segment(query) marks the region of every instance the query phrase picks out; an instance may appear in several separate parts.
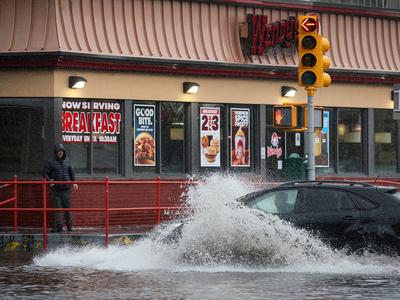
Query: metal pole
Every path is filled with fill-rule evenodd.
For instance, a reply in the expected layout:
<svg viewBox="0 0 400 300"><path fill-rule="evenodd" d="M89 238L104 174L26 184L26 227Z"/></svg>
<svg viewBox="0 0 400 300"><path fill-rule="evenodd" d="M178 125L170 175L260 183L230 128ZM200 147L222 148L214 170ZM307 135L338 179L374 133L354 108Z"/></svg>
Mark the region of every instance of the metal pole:
<svg viewBox="0 0 400 300"><path fill-rule="evenodd" d="M161 192L160 189L161 185L160 178L158 175L157 180L157 224L160 224L161 220L161 212L160 208L161 204L160 197Z"/></svg>
<svg viewBox="0 0 400 300"><path fill-rule="evenodd" d="M43 251L46 252L47 250L47 222L46 209L47 205L46 204L47 200L46 187L46 179L47 178L43 177L42 185L43 197Z"/></svg>
<svg viewBox="0 0 400 300"><path fill-rule="evenodd" d="M14 204L14 209L15 207L13 218L14 223L13 221L14 232L18 231L17 230L18 222L17 216L18 218L17 211L17 187L18 189L17 182L17 175L14 175L14 199L15 197Z"/></svg>
<svg viewBox="0 0 400 300"><path fill-rule="evenodd" d="M315 91L316 91L315 87L306 87L308 102L307 101L308 117L308 125L307 129L308 141L308 180L310 181L314 181L315 179L315 165L314 142L314 99Z"/></svg>
<svg viewBox="0 0 400 300"><path fill-rule="evenodd" d="M105 247L108 247L109 243L109 180L108 176L106 176L105 181L105 190L106 196L105 194L106 199L105 208L105 217L106 215L105 226Z"/></svg>

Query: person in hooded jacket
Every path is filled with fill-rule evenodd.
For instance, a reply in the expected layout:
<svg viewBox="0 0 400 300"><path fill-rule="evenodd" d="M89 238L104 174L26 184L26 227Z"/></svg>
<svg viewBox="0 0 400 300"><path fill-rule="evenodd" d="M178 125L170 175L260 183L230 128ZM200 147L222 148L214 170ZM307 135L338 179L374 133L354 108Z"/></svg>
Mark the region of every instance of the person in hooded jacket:
<svg viewBox="0 0 400 300"><path fill-rule="evenodd" d="M61 144L54 145L54 157L51 157L44 166L43 175L47 180L54 181L75 181L75 175L70 160L66 155L65 147ZM53 194L54 206L57 208L70 208L70 204L71 184L50 184ZM63 232L62 214L61 210L55 213L55 227L51 232ZM64 214L68 231L72 231L72 213L66 210ZM74 189L78 189L78 184L73 184Z"/></svg>

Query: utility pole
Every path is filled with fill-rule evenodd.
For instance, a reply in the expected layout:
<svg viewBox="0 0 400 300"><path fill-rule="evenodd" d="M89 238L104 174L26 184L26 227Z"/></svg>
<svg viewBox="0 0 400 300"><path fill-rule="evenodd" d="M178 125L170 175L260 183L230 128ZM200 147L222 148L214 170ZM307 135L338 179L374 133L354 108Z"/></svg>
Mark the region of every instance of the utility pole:
<svg viewBox="0 0 400 300"><path fill-rule="evenodd" d="M315 166L314 143L314 97L316 89L315 87L311 86L305 88L307 92L307 98L308 120L307 128L308 144L308 180L310 181L314 181L315 179Z"/></svg>

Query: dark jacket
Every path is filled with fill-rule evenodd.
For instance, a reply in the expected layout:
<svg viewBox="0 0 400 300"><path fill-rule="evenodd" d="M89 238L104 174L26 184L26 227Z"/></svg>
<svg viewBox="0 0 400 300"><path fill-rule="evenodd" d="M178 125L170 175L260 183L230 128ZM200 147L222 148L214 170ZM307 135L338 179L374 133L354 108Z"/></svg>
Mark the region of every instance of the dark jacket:
<svg viewBox="0 0 400 300"><path fill-rule="evenodd" d="M66 157L66 153L65 149L62 144L59 144L54 146L54 157L50 158L47 162L45 166L43 171L43 175L47 180L62 181L75 181L75 175L68 157ZM71 186L70 184L55 184L53 188L56 191L60 191L69 190ZM60 158L56 155L61 149L65 154Z"/></svg>

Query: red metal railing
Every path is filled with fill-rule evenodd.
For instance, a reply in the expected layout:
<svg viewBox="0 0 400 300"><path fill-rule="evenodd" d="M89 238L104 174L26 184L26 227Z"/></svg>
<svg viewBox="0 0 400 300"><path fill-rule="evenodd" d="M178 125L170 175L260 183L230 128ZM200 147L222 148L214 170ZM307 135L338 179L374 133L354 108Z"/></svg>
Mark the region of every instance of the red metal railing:
<svg viewBox="0 0 400 300"><path fill-rule="evenodd" d="M15 175L13 180L12 183L8 182L4 182L4 184L0 186L0 189L4 189L8 187L13 186L13 197L12 197L1 202L0 203L0 207L3 205L8 204L6 203L14 202L13 222L13 227L14 231L17 231L17 223L18 221L17 216L18 218L17 211L17 183L17 176Z"/></svg>
<svg viewBox="0 0 400 300"><path fill-rule="evenodd" d="M50 212L62 211L81 212L105 212L105 238L104 245L107 247L109 243L110 212L125 211L156 211L156 224L161 223L161 212L165 210L178 210L187 209L187 206L161 206L161 185L166 184L187 184L187 181L161 181L160 177L152 181L126 181L116 180L112 181L106 176L104 181L95 180L75 181L47 181L44 177L42 181L38 180L30 180L18 181L16 175L12 181L0 181L0 189L13 186L13 193L12 197L1 202L0 202L0 211L13 211L13 230L18 231L18 212L33 212L42 213L43 235L43 250L47 251L47 213ZM104 207L90 207L68 208L51 208L47 207L47 185L60 184L71 184L74 183L82 185L88 184L104 185L105 197ZM110 208L110 201L109 188L110 184L118 185L139 184L156 184L156 206L140 207L132 207ZM35 208L18 207L18 185L27 185L30 184L40 184L42 187L42 208L34 207ZM15 203L13 207L1 207L11 202Z"/></svg>
<svg viewBox="0 0 400 300"><path fill-rule="evenodd" d="M48 181L44 180L18 181L16 175L11 181L0 181L0 191L3 189L12 188L12 196L6 200L0 201L0 211L9 212L13 212L13 230L18 231L18 212L25 212L42 213L43 235L43 250L46 251L47 247L47 213L59 211L84 212L104 212L105 216L104 222L105 232L105 237L104 244L107 248L109 241L110 212L121 212L125 211L129 212L140 211L156 211L155 223L158 224L161 222L161 212L167 210L178 210L187 209L187 206L161 206L161 186L167 184L187 184L190 182L184 181L162 181L158 176L156 180L141 181L115 180L111 180L107 177L103 180L95 180L75 181L73 182L82 185L86 185L90 184L97 185L104 185L105 198L104 207L84 207L62 208L53 208L47 207L47 185L52 184L71 184L72 182L68 181ZM110 207L110 185L131 185L134 184L146 185L144 184L156 185L156 196L155 206L127 207ZM18 207L18 185L29 185L27 184L41 185L42 199L42 207ZM392 185L398 187L400 186L399 182L387 180L379 180L365 179L356 181L381 185ZM13 207L4 207L5 204L13 203Z"/></svg>

